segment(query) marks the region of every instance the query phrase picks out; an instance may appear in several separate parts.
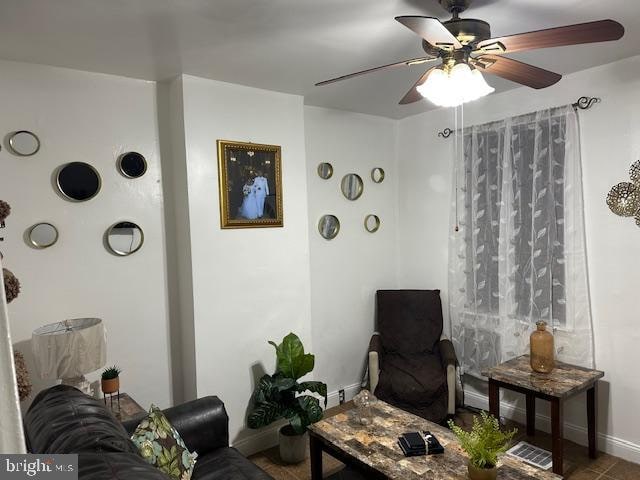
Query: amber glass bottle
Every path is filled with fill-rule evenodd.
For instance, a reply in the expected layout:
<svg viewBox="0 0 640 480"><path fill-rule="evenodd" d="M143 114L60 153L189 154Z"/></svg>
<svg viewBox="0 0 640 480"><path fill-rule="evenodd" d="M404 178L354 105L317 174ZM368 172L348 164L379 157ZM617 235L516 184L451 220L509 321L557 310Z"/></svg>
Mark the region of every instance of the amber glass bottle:
<svg viewBox="0 0 640 480"><path fill-rule="evenodd" d="M555 368L554 351L554 342L553 335L546 330L546 322L540 321L536 323L537 329L533 331L530 337L530 360L531 368L535 371L543 373L549 373Z"/></svg>

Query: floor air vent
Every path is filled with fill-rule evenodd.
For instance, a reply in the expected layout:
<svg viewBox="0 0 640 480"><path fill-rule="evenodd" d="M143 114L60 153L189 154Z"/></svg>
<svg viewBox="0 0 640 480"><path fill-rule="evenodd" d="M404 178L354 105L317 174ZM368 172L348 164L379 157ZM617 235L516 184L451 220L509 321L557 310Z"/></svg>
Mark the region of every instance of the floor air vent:
<svg viewBox="0 0 640 480"><path fill-rule="evenodd" d="M552 466L552 456L551 452L535 446L523 441L522 441L517 444L507 451L507 453L529 464L546 470Z"/></svg>

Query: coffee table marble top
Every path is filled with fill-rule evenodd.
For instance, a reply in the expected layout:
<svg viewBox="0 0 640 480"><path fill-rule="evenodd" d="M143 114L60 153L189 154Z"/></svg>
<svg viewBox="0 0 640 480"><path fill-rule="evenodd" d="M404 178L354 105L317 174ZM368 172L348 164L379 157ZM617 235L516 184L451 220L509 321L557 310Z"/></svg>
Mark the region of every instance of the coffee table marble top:
<svg viewBox="0 0 640 480"><path fill-rule="evenodd" d="M432 480L468 480L467 466L468 458L461 448L452 432L445 428L378 400L372 406L372 423L366 426L359 424L355 408L348 411L323 420L310 427L311 434L319 437L325 442L392 479L415 480L428 478ZM411 457L405 458L396 440L402 433L427 430L436 436L445 449L445 454ZM527 479L554 480L562 478L547 471L541 470L506 455L499 461L499 479L504 480L523 480Z"/></svg>
<svg viewBox="0 0 640 480"><path fill-rule="evenodd" d="M554 397L565 398L587 388L604 376L604 372L585 368L556 361L556 368L548 374L535 372L531 368L529 355L523 355L487 370L482 374L493 380L517 386Z"/></svg>

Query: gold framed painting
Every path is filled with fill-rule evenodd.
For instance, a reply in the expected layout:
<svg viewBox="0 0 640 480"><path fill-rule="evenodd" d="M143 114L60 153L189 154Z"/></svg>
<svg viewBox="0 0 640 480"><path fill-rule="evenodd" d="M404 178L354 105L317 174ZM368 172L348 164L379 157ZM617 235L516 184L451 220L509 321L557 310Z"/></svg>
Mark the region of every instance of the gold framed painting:
<svg viewBox="0 0 640 480"><path fill-rule="evenodd" d="M283 227L281 171L281 146L222 140L217 140L218 158L220 209L221 228Z"/></svg>

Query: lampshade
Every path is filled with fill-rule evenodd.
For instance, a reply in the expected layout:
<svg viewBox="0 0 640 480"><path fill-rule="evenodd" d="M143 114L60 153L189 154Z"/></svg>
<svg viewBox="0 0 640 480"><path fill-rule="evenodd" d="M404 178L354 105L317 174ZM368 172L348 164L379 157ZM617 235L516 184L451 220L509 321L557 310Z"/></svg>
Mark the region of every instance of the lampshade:
<svg viewBox="0 0 640 480"><path fill-rule="evenodd" d="M468 64L462 62L453 66L448 72L440 68L434 68L429 74L424 83L416 87L419 93L437 106L450 107L454 107L467 102L472 101L493 92L495 89L488 85L481 73L477 69L471 70Z"/></svg>
<svg viewBox="0 0 640 480"><path fill-rule="evenodd" d="M84 374L92 372L104 366L106 362L106 342L104 325L101 319L95 318L81 318L67 320L46 325L35 330L32 335L32 346L36 367L42 379L63 379L63 383L79 386L80 383L85 383Z"/></svg>

